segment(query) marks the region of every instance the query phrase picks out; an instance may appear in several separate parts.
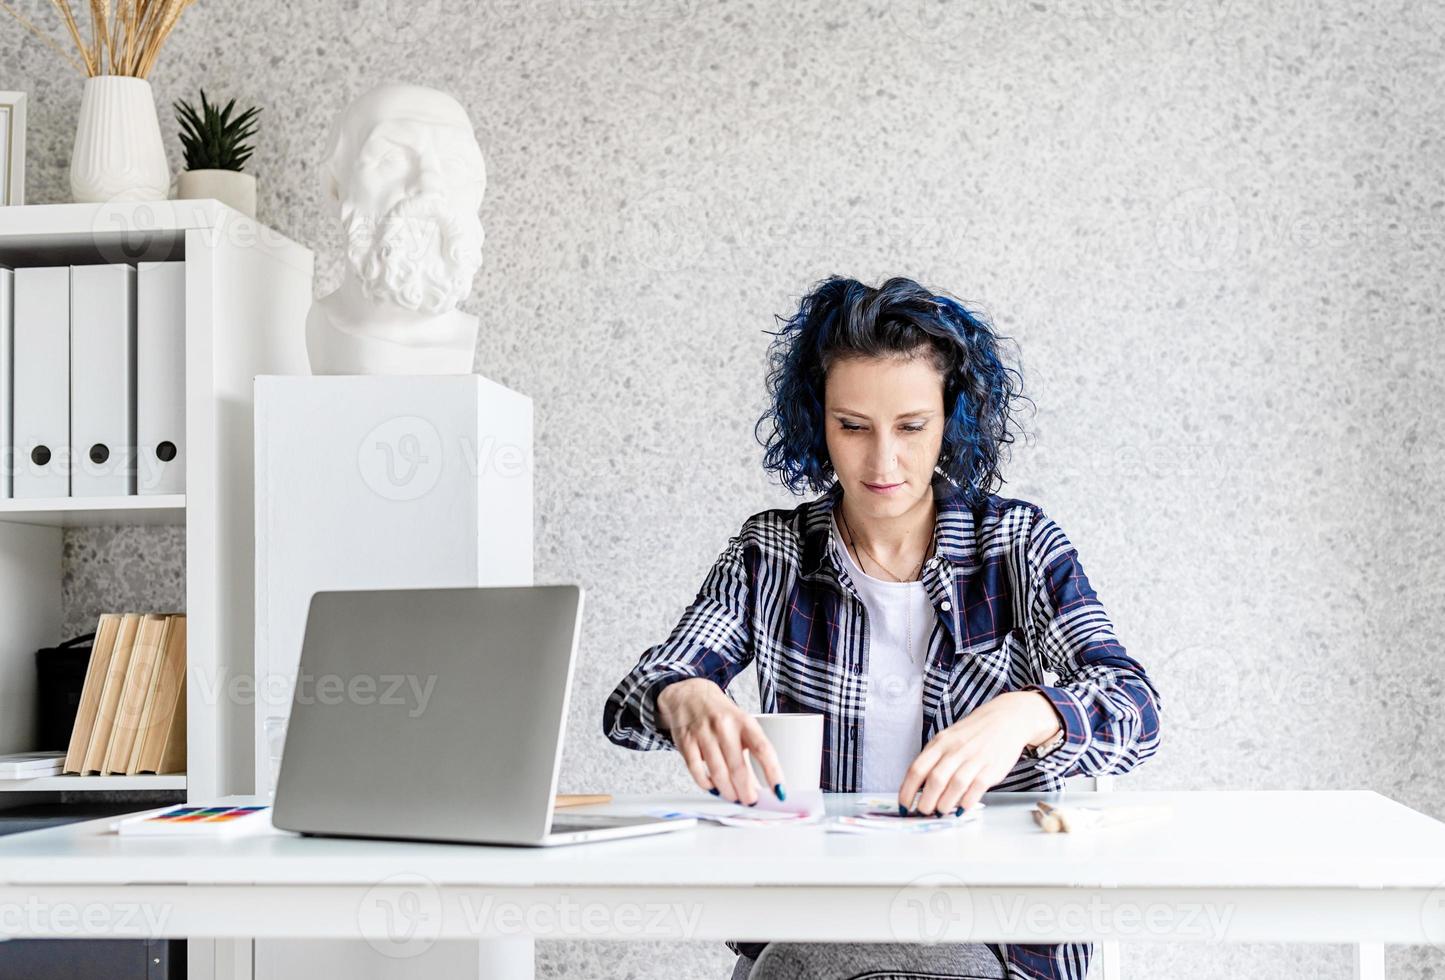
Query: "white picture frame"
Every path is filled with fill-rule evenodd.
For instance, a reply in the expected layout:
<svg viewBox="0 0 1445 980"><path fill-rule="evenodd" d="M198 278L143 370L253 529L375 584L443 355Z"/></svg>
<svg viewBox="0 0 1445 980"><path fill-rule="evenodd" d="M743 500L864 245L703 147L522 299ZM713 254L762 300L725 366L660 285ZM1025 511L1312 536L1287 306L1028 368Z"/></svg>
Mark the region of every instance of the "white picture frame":
<svg viewBox="0 0 1445 980"><path fill-rule="evenodd" d="M26 114L26 94L22 92L0 92L0 206L18 206L24 203Z"/></svg>

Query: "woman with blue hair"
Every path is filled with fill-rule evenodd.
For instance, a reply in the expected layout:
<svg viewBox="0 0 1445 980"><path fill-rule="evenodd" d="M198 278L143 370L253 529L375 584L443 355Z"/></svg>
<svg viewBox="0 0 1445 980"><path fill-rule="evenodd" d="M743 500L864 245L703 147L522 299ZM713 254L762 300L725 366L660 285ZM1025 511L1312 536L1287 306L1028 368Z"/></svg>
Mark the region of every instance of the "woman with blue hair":
<svg viewBox="0 0 1445 980"><path fill-rule="evenodd" d="M1125 652L1065 533L1034 503L996 495L1001 451L1008 443L1020 376L1003 363L991 324L956 300L899 277L874 288L839 276L820 282L774 335L768 384L772 404L757 425L767 468L793 491L822 494L795 508L766 510L750 516L720 555L669 638L647 650L606 701L603 726L610 741L636 750L675 749L700 787L730 801L754 806L762 792L787 795L774 753L758 723L725 692L732 677L756 661L762 712L813 712L824 715L823 791L896 793L900 813L963 814L989 790L1056 791L1066 777L1127 772L1159 747L1159 695L1142 666ZM1078 978L1086 976L1091 944L727 942L738 955L733 980L877 977ZM756 758L772 786L760 788L742 750Z"/></svg>

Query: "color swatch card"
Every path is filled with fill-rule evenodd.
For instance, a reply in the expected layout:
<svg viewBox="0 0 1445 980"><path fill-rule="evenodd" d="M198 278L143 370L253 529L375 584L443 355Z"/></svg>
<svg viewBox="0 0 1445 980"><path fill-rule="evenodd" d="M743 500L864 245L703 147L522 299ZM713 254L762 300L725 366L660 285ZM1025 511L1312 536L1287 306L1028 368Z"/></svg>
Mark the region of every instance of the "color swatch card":
<svg viewBox="0 0 1445 980"><path fill-rule="evenodd" d="M940 816L899 815L897 799L881 797L863 799L854 812L835 815L827 822L826 831L840 833L932 833L947 830L976 821L986 805L981 802L961 815L948 814Z"/></svg>
<svg viewBox="0 0 1445 980"><path fill-rule="evenodd" d="M219 805L213 806L179 805L158 812L133 816L110 825L121 835L182 836L229 836L253 833L267 833L273 830L269 805Z"/></svg>

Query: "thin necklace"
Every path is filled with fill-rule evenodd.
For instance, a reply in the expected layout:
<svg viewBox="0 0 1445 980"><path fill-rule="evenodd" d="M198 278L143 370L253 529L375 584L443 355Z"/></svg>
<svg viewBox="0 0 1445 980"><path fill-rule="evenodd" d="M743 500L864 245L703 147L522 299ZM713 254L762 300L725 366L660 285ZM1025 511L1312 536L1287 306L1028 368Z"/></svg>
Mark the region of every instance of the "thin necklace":
<svg viewBox="0 0 1445 980"><path fill-rule="evenodd" d="M898 582L911 581L918 577L936 538L936 526L926 549L912 577L906 580L899 577L890 570L859 542L853 534L840 505L839 513L843 520L843 524L848 536L848 543L852 544L856 552L861 551L861 554L865 554ZM860 555L860 569L862 563Z"/></svg>
<svg viewBox="0 0 1445 980"><path fill-rule="evenodd" d="M911 613L912 603L911 598L905 602L906 618L906 650L910 661L916 665L920 663L920 659L914 656L911 628ZM845 546L850 542L855 550L867 554L879 566L887 570L875 557L858 543L848 523L840 502L838 510L843 519L843 524L847 532L847 539ZM924 563L933 547L936 537L937 528L936 523L927 548L915 574L920 573ZM862 568L861 555L859 555L859 567ZM896 575L889 570L890 575L897 579Z"/></svg>

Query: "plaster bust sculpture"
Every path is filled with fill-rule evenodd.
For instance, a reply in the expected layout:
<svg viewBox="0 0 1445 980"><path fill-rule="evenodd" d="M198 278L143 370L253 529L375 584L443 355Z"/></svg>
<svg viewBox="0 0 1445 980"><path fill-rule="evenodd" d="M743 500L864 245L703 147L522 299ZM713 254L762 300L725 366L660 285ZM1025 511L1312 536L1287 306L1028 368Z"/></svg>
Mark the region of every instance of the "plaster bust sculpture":
<svg viewBox="0 0 1445 980"><path fill-rule="evenodd" d="M484 234L478 213L485 187L484 159L464 107L448 94L421 86L390 83L375 87L351 102L332 126L322 173L323 194L346 237L346 263L340 288L314 302L307 319L306 342L312 374L459 374L472 372L478 319L455 308L469 293L480 262Z"/></svg>

